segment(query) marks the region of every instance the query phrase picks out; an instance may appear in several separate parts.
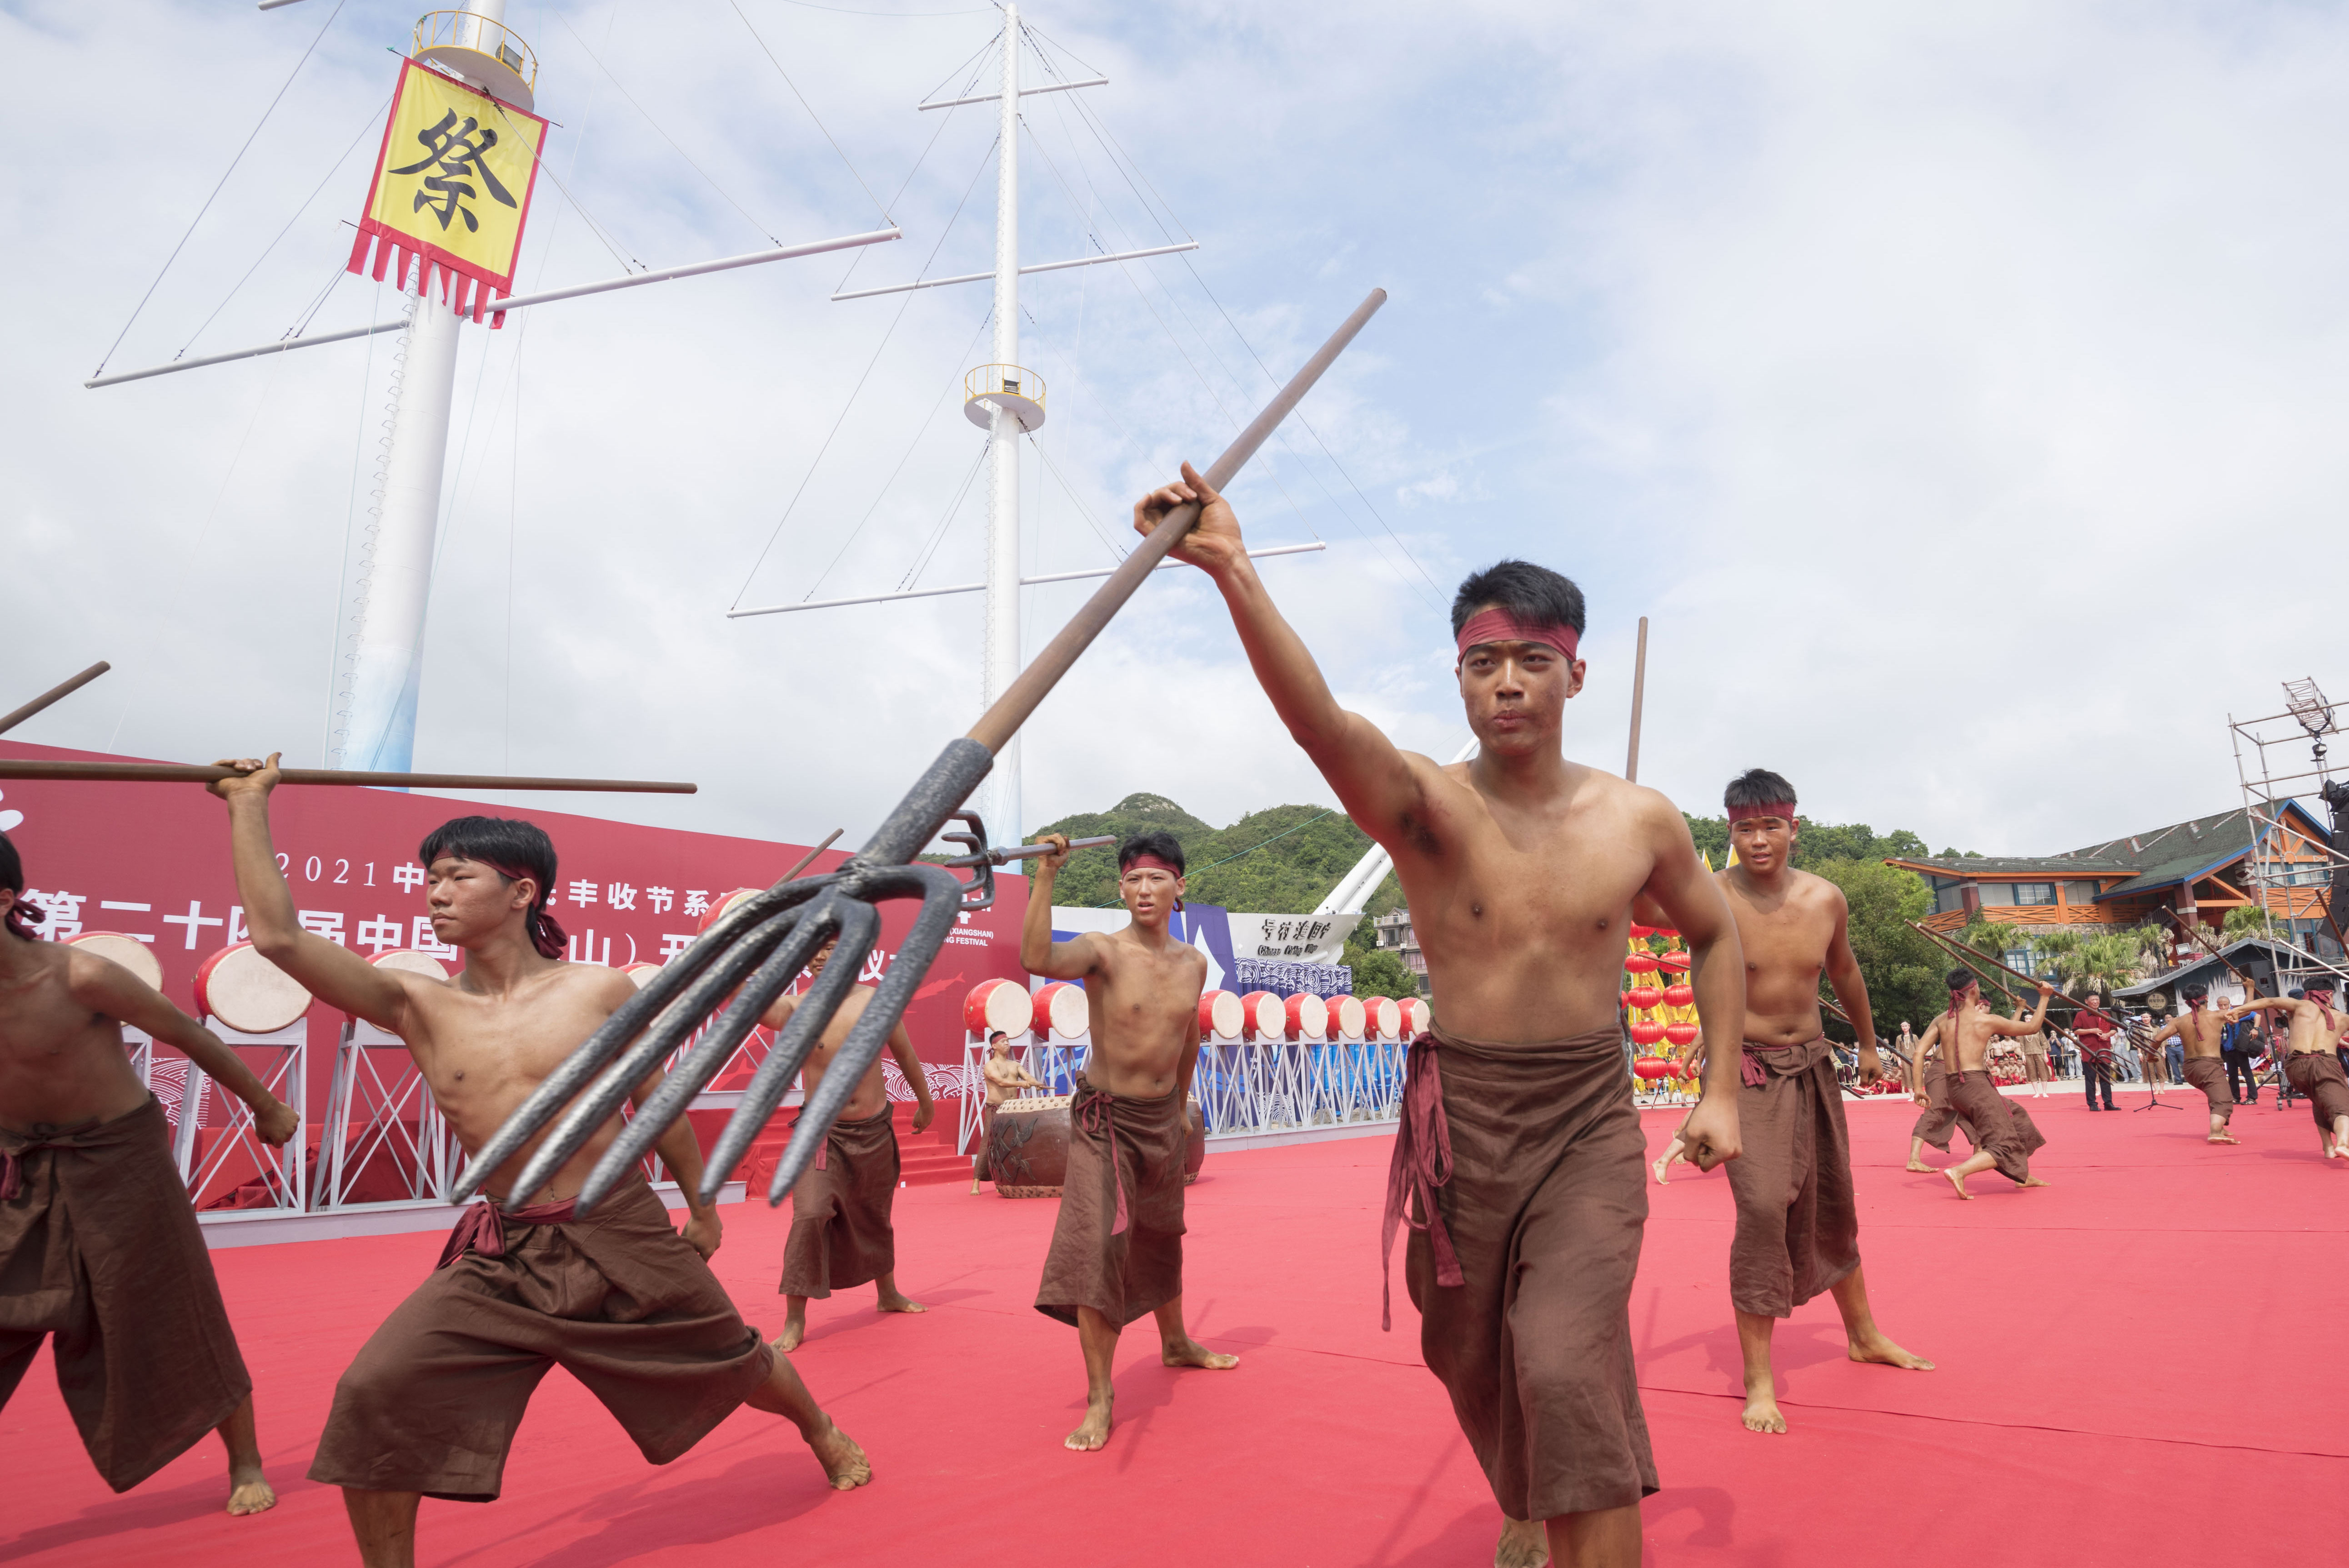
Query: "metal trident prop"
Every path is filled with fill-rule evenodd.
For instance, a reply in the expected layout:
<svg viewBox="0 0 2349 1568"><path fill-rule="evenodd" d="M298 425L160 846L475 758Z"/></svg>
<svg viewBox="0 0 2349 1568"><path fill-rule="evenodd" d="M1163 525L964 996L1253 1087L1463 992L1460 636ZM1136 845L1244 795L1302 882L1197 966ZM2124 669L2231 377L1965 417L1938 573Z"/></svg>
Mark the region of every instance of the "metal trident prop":
<svg viewBox="0 0 2349 1568"><path fill-rule="evenodd" d="M452 1196L461 1203L543 1131L547 1135L511 1187L506 1202L518 1205L544 1186L722 1002L724 1009L655 1090L595 1166L577 1199L583 1213L619 1184L716 1074L823 942L836 938L844 953L868 951L881 929L877 900L916 898L922 904L898 953L800 1117L767 1195L778 1205L812 1159L830 1126L879 1054L961 910L992 903L994 868L1019 852L989 848L983 822L960 805L991 769L994 758L1142 582L1198 519L1194 503L1172 510L968 732L947 746L857 854L832 872L783 881L738 904L616 1011L535 1090L470 1162ZM770 1118L856 979L857 964L830 964L778 1035L707 1161L699 1199L710 1202ZM1205 473L1216 489L1226 484L1381 306L1386 293L1375 289ZM954 817L966 828L942 836L972 851L943 865L911 863ZM972 868L968 883L948 867Z"/></svg>

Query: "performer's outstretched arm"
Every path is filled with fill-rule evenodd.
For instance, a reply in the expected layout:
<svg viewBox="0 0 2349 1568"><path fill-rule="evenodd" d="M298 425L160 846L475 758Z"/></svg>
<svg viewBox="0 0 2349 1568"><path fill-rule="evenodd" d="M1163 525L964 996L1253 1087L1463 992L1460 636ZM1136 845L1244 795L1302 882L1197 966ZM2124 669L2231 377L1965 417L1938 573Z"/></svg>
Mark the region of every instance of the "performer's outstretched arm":
<svg viewBox="0 0 2349 1568"><path fill-rule="evenodd" d="M680 1235L706 1259L713 1255L722 1242L722 1221L714 1205L702 1205L697 1197L705 1173L701 1150L688 1117L681 1116L661 1136L655 1147L663 1164L678 1182L687 1200L689 1220ZM639 1109L666 1075L657 1072L646 1079L631 1095L631 1103Z"/></svg>
<svg viewBox="0 0 2349 1568"><path fill-rule="evenodd" d="M248 929L256 950L321 1000L405 1038L407 994L399 971L376 967L345 947L303 929L276 859L268 820L268 798L279 778L277 753L264 762L224 761L218 765L250 769L243 775L218 780L207 787L226 802L231 826L233 866Z"/></svg>
<svg viewBox="0 0 2349 1568"><path fill-rule="evenodd" d="M1136 531L1147 535L1171 509L1195 499L1203 504L1199 521L1172 554L1206 570L1220 589L1255 674L1282 722L1332 786L1353 821L1392 850L1423 790L1410 758L1368 719L1340 708L1310 652L1275 606L1248 557L1235 514L1227 502L1185 462L1182 483L1160 489L1135 504Z"/></svg>
<svg viewBox="0 0 2349 1568"><path fill-rule="evenodd" d="M245 1063L224 1042L128 970L93 954L77 951L68 954L67 983L75 1002L179 1049L206 1075L253 1109L256 1135L272 1147L285 1144L299 1127L299 1113L272 1094Z"/></svg>
<svg viewBox="0 0 2349 1568"><path fill-rule="evenodd" d="M1858 1081L1864 1086L1878 1082L1884 1076L1866 983L1848 940L1848 903L1837 889L1835 928L1826 955L1826 974L1837 1001L1854 1027L1858 1042Z"/></svg>
<svg viewBox="0 0 2349 1568"><path fill-rule="evenodd" d="M902 1022L892 1030L887 1046L916 1098L916 1108L912 1124L912 1131L918 1135L932 1123L936 1109L925 1069L914 1048L905 1027Z"/></svg>
<svg viewBox="0 0 2349 1568"><path fill-rule="evenodd" d="M1662 910L1689 942L1692 958L1690 978L1707 1048L1702 1096L1683 1131L1690 1159L1704 1171L1738 1156L1742 1146L1735 1104L1744 1056L1738 1042L1744 1040L1745 966L1734 920L1716 880L1699 859L1684 819L1661 794L1644 791L1655 867L1642 894Z"/></svg>
<svg viewBox="0 0 2349 1568"><path fill-rule="evenodd" d="M1063 943L1052 941L1050 919L1051 893L1059 869L1066 863L1069 853L1067 835L1045 835L1036 842L1054 844L1054 851L1038 859L1032 872L1020 942L1020 963L1031 974L1063 980L1080 979L1093 973L1092 933L1079 933L1073 941Z"/></svg>

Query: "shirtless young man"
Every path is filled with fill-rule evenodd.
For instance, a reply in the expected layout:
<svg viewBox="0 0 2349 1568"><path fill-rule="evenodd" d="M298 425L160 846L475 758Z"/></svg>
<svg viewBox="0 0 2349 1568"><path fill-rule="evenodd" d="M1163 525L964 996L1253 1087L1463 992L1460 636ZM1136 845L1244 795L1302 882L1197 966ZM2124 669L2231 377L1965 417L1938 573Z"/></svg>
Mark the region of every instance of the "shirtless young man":
<svg viewBox="0 0 2349 1568"><path fill-rule="evenodd" d="M2226 1011L2208 1011L2208 987L2198 983L2182 989L2186 1010L2156 1031L2148 1044L2149 1054L2159 1054L2165 1041L2174 1036L2183 1042L2183 1075L2188 1083L2204 1093L2209 1108L2209 1132L2207 1141L2215 1144L2239 1144L2228 1130L2234 1105L2221 1053L2222 1039L2230 1018Z"/></svg>
<svg viewBox="0 0 2349 1568"><path fill-rule="evenodd" d="M60 1392L92 1460L115 1492L138 1485L210 1431L218 1432L228 1453L231 1515L259 1514L276 1503L257 1447L252 1389L192 1209L174 1162L165 1114L131 1068L121 1031L126 1023L178 1050L253 1111L255 1134L269 1147L284 1146L298 1128L298 1113L275 1097L227 1044L127 970L83 948L38 941L34 927L47 917L19 899L26 883L16 847L0 833L0 1409L4 1407L49 1334Z"/></svg>
<svg viewBox="0 0 2349 1568"><path fill-rule="evenodd" d="M2010 1019L1996 1014L1982 1002L1977 979L1969 969L1952 970L1946 978L1951 997L1950 1009L1935 1018L1920 1043L1920 1051L1939 1044L1949 1068L1949 1097L1976 1149L1965 1161L1941 1170L1961 1199L1971 1199L1965 1179L1994 1167L2022 1188L2050 1185L2029 1172L2029 1157L2046 1141L2023 1108L1998 1092L1986 1067L1988 1050L1993 1038L2033 1033L2042 1030L2054 986L2040 981L2038 1007L2025 1019Z"/></svg>
<svg viewBox="0 0 2349 1568"><path fill-rule="evenodd" d="M830 1128L814 1162L792 1190L793 1213L780 1289L787 1299L787 1323L773 1346L788 1354L804 1339L807 1300L869 1282L876 1283L878 1312L918 1314L927 1310L895 1287L892 1210L900 1170L899 1151L881 1060L877 1057ZM851 988L802 1068L804 1092L812 1097L857 1020L869 1005L876 988L861 983ZM902 1020L889 1035L888 1049L917 1100L911 1128L916 1136L928 1127L936 1113L926 1077ZM765 1027L780 1029L797 1008L802 996L781 997L761 1018ZM810 977L820 977L835 956L836 940L825 942L809 962Z"/></svg>
<svg viewBox="0 0 2349 1568"><path fill-rule="evenodd" d="M1195 499L1205 510L1175 556L1206 570L1220 590L1255 672L1278 715L1357 824L1393 856L1432 981L1437 1025L1412 1046L1384 1225L1389 1237L1410 1202L1406 1279L1422 1315L1423 1356L1446 1387L1506 1521L1496 1563L1556 1562L1581 1568L1638 1562L1641 1498L1658 1487L1633 1369L1628 1303L1647 1210L1643 1141L1619 1045L1619 977L1633 902L1645 899L1689 940L1702 1029L1712 1043L1702 1098L1686 1129L1702 1169L1738 1154L1736 1054L1718 1044L1743 1040L1744 971L1734 926L1679 812L1663 795L1563 756L1563 706L1583 685L1581 591L1547 568L1507 560L1464 581L1452 607L1460 691L1480 754L1450 767L1400 750L1367 719L1340 708L1307 648L1276 608L1248 558L1232 508L1186 464L1182 479L1136 505L1135 526L1146 534L1170 508Z"/></svg>
<svg viewBox="0 0 2349 1568"><path fill-rule="evenodd" d="M991 1131L998 1106L1025 1088L1046 1089L1046 1085L1028 1073L1013 1054L1008 1033L999 1030L991 1033L982 1071L987 1086L978 1131L979 1146L973 1158L972 1194L977 1195L989 1174L987 1157L987 1139Z"/></svg>
<svg viewBox="0 0 2349 1568"><path fill-rule="evenodd" d="M2282 1061L2286 1079L2296 1092L2308 1097L2318 1133L2322 1157L2349 1160L2349 1075L2344 1073L2338 1053L2349 1030L2349 1012L2335 1011L2333 981L2323 975L2297 998L2261 998L2244 1004L2240 1012L2274 1012L2287 1014L2290 1021L2288 1053Z"/></svg>
<svg viewBox="0 0 2349 1568"><path fill-rule="evenodd" d="M363 1562L370 1568L412 1568L419 1496L486 1502L500 1495L503 1462L532 1392L551 1365L564 1366L605 1404L654 1464L683 1454L740 1404L785 1416L797 1426L837 1490L871 1479L864 1453L816 1407L792 1367L746 1324L704 1262L721 1240L715 1210L696 1208L682 1237L647 1183L636 1179L605 1198L589 1220L574 1217L574 1195L621 1124L616 1115L519 1211L502 1214L494 1201L467 1208L436 1268L378 1328L341 1378L308 1476L341 1488ZM267 800L279 777L275 758L222 763L242 772L208 786L226 801L236 877L255 947L319 998L401 1037L451 1131L468 1152L480 1148L546 1075L635 992L620 970L563 961L564 938L544 906L557 867L547 836L530 823L471 815L442 825L419 848L435 937L465 951L465 969L451 981L382 967L301 928L271 845ZM657 1147L688 1194L702 1175L699 1147L681 1118ZM534 1139L484 1187L499 1199L537 1146Z"/></svg>
<svg viewBox="0 0 2349 1568"><path fill-rule="evenodd" d="M1743 1154L1726 1168L1737 1211L1730 1263L1731 1297L1743 1354L1746 1401L1742 1418L1748 1430L1783 1434L1788 1428L1775 1398L1771 1351L1775 1320L1822 1292L1831 1293L1845 1326L1849 1360L1927 1371L1934 1365L1890 1342L1873 1320L1857 1241L1857 1212L1841 1090L1822 1022L1818 986L1824 973L1858 1038L1858 1082L1864 1089L1883 1076L1866 986L1847 936L1847 902L1837 885L1789 864L1797 830L1795 790L1782 775L1754 768L1728 784L1723 802L1736 861L1715 875L1735 922L1745 967L1745 1033L1738 1103Z"/></svg>
<svg viewBox="0 0 2349 1568"><path fill-rule="evenodd" d="M1154 831L1119 845L1119 896L1132 919L1119 931L1079 933L1068 943L1052 940L1050 890L1070 853L1065 834L1043 837L1054 848L1037 862L1021 936L1020 963L1040 977L1085 981L1092 1046L1071 1102L1070 1149L1063 1194L1036 1303L1039 1311L1077 1328L1087 1376L1087 1414L1063 1442L1072 1451L1102 1449L1113 1425L1112 1361L1123 1326L1147 1313L1155 1315L1164 1366L1223 1370L1237 1366L1237 1356L1210 1351L1189 1335L1182 1316L1185 1157L1190 1126L1189 1097L1199 1046L1198 1008L1207 970L1204 953L1171 935L1167 925L1185 890L1183 850L1171 835Z"/></svg>
<svg viewBox="0 0 2349 1568"><path fill-rule="evenodd" d="M1947 1072L1941 1042L1930 1027L1926 1037L1910 1039L1906 1036L1910 1064L1909 1077L1912 1097L1921 1112L1912 1127L1911 1145L1906 1168L1910 1172L1929 1174L1939 1168L1925 1162L1921 1152L1928 1142L1947 1154L1960 1118L1949 1101Z"/></svg>

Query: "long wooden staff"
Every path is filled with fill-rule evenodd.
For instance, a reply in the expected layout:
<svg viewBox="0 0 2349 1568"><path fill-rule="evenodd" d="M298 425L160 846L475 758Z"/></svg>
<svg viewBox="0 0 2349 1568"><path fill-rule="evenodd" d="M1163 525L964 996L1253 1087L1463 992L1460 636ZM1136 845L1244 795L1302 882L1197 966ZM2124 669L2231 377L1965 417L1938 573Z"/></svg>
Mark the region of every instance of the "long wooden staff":
<svg viewBox="0 0 2349 1568"><path fill-rule="evenodd" d="M2260 995L2257 986L2251 978L2225 957L2223 951L2212 945L2199 928L2199 923L2180 920L2174 911L2165 908L2157 910L2178 930L2190 939L2207 956L2216 959L2230 971L2245 989L2247 1000L2258 1000Z"/></svg>
<svg viewBox="0 0 2349 1568"><path fill-rule="evenodd" d="M695 794L698 786L686 782L561 778L288 768L280 770L280 782L287 784L456 789L569 791L574 792ZM178 782L204 784L244 774L238 769L213 765L0 759L0 779L91 782Z"/></svg>
<svg viewBox="0 0 2349 1568"><path fill-rule="evenodd" d="M110 662L101 660L0 718L0 733L5 733L109 670Z"/></svg>
<svg viewBox="0 0 2349 1568"><path fill-rule="evenodd" d="M1994 957L1958 942L1916 921L1909 921L1912 928L1966 961L1985 963L2006 974L2023 981L2035 991L2040 982L2036 978L2024 974ZM2023 999L1995 976L1987 976L2009 1000L2023 1005ZM2059 991L2054 995L2079 1011L2097 1011Z"/></svg>

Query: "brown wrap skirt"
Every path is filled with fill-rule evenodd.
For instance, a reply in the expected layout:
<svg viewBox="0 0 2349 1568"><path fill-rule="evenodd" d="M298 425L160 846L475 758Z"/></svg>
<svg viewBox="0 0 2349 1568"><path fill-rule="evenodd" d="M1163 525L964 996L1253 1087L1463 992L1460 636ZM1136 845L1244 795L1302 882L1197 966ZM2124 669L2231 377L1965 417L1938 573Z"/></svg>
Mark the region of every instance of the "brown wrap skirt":
<svg viewBox="0 0 2349 1568"><path fill-rule="evenodd" d="M1785 1048L1745 1042L1738 1109L1743 1153L1725 1167L1736 1206L1736 1227L1731 1252L1730 1286L1734 1310L1756 1316L1787 1317L1795 1306L1834 1286L1858 1267L1856 1207L1844 1111L1830 1046L1824 1037Z"/></svg>
<svg viewBox="0 0 2349 1568"><path fill-rule="evenodd" d="M2310 1098L2313 1117L2319 1129L2330 1133L2334 1117L2349 1116L2349 1074L2345 1074L2336 1055L2331 1051L2292 1053L2283 1064L2287 1079L2296 1092Z"/></svg>
<svg viewBox="0 0 2349 1568"><path fill-rule="evenodd" d="M1506 1515L1529 1521L1634 1504L1659 1488L1633 1366L1628 1305L1648 1210L1644 1147L1617 1024L1578 1037L1531 1044L1486 1044L1432 1032L1413 1043L1388 1195L1385 1236L1410 1212L1405 1280L1422 1316L1422 1355L1449 1392L1457 1418Z"/></svg>
<svg viewBox="0 0 2349 1568"><path fill-rule="evenodd" d="M1958 1126L1958 1115L1950 1103L1946 1068L1937 1061L1922 1069L1922 1083L1930 1102L1929 1106L1920 1113L1912 1127L1911 1138L1920 1138L1946 1153L1950 1150L1952 1134Z"/></svg>
<svg viewBox="0 0 2349 1568"><path fill-rule="evenodd" d="M2045 1144L2045 1138L2023 1106L2002 1095L1986 1070L1948 1075L1950 1098L1977 1151L1992 1155L1999 1173L2020 1185L2029 1178L2029 1157Z"/></svg>
<svg viewBox="0 0 2349 1568"><path fill-rule="evenodd" d="M171 1154L168 1121L152 1097L136 1109L109 1120L39 1137L0 1129L0 1407L5 1407L47 1335L55 1334L54 1364L61 1395L94 1465L115 1492L136 1486L218 1426L249 1396L253 1386L233 1336L197 1220Z"/></svg>
<svg viewBox="0 0 2349 1568"><path fill-rule="evenodd" d="M766 1381L775 1354L744 1321L702 1258L678 1232L665 1207L640 1179L611 1193L589 1218L568 1217L568 1204L497 1217L479 1206L461 1219L443 1262L384 1321L341 1377L308 1477L351 1489L419 1492L457 1501L491 1501L500 1494L503 1463L532 1393L551 1366L564 1366L614 1415L649 1462L664 1464L686 1452Z"/></svg>
<svg viewBox="0 0 2349 1568"><path fill-rule="evenodd" d="M1121 1327L1182 1295L1182 1238L1185 1232L1183 1171L1187 1135L1185 1104L1180 1088L1149 1100L1096 1091L1081 1074L1071 1106L1071 1138L1062 1196L1035 1305L1044 1314L1075 1325L1080 1307L1091 1306Z"/></svg>
<svg viewBox="0 0 2349 1568"><path fill-rule="evenodd" d="M2223 1125L2230 1120L2234 1104L2224 1061L2219 1056L2197 1056L2185 1059L2183 1069L2187 1082L2205 1094L2210 1114Z"/></svg>
<svg viewBox="0 0 2349 1568"><path fill-rule="evenodd" d="M779 1291L787 1295L819 1298L895 1272L892 1207L900 1172L899 1148L894 1131L892 1107L885 1106L877 1116L858 1120L835 1119L815 1160L792 1189L793 1215Z"/></svg>

